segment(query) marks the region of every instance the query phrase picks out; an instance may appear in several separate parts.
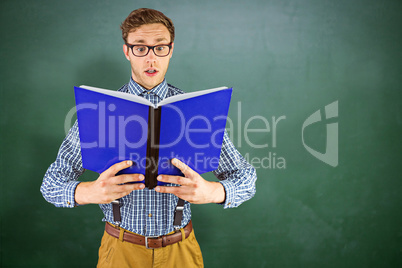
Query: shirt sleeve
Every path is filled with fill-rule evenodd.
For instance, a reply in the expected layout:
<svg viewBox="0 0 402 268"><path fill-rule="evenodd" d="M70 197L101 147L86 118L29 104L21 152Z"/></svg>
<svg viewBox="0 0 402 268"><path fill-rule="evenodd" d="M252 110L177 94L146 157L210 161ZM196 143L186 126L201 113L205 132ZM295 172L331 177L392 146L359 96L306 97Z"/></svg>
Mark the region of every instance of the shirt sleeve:
<svg viewBox="0 0 402 268"><path fill-rule="evenodd" d="M230 208L237 207L244 202L250 199L254 196L256 189L255 185L257 177L255 168L245 160L243 156L238 151L230 140L226 131L225 130L224 134L218 169L212 172L219 179L225 190L226 196L225 202L223 204L224 208Z"/></svg>
<svg viewBox="0 0 402 268"><path fill-rule="evenodd" d="M82 166L82 162L78 129L78 125L76 121L61 145L55 162L51 164L44 176L42 184L40 189L42 194L46 201L53 204L57 207L72 207L76 206L75 199L75 189L79 183L78 179L83 173L85 171Z"/></svg>

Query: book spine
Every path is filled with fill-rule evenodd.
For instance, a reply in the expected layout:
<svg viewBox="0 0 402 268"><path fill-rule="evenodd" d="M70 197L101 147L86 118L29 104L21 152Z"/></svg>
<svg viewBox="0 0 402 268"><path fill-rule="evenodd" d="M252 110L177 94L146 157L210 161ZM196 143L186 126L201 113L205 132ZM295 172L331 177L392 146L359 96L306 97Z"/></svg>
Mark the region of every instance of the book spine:
<svg viewBox="0 0 402 268"><path fill-rule="evenodd" d="M150 106L149 109L148 123L147 146L146 160L145 181L145 185L148 189L152 189L156 187L157 183L158 170L159 154L160 131L161 113L161 107L157 108L154 108Z"/></svg>

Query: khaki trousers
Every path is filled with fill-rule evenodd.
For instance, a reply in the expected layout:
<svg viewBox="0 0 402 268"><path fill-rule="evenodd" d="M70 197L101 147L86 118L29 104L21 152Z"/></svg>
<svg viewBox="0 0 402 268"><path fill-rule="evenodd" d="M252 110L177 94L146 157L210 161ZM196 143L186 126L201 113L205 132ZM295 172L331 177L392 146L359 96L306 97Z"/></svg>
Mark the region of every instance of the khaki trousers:
<svg viewBox="0 0 402 268"><path fill-rule="evenodd" d="M130 268L159 268L181 268L204 267L202 255L201 251L193 230L190 234L188 238L183 241L164 247L156 249L148 249L144 246L133 244L113 237L106 233L106 230L104 233L99 251L98 268Z"/></svg>

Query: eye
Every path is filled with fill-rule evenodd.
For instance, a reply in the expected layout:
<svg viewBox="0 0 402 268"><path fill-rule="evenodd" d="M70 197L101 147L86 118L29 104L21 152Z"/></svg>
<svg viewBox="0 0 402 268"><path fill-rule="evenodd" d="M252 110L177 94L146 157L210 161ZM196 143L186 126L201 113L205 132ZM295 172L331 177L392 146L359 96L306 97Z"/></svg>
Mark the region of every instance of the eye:
<svg viewBox="0 0 402 268"><path fill-rule="evenodd" d="M144 46L135 46L134 48L137 52L142 53L146 51L148 49Z"/></svg>
<svg viewBox="0 0 402 268"><path fill-rule="evenodd" d="M166 49L166 46L158 46L154 48L159 52L161 52Z"/></svg>

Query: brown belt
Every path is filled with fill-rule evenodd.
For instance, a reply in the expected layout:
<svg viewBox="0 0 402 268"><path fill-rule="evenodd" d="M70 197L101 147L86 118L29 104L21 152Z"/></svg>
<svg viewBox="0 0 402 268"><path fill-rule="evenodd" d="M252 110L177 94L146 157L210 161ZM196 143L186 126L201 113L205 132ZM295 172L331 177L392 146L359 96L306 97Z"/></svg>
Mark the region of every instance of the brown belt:
<svg viewBox="0 0 402 268"><path fill-rule="evenodd" d="M153 249L164 247L174 244L178 242L182 241L182 234L180 231L169 235L165 235L157 237L146 237L128 232L124 232L123 236L123 240L135 244L145 246L146 248ZM120 228L114 227L107 222L106 221L105 230L109 235L119 239L120 235ZM183 229L184 230L185 238L189 238L188 237L192 230L192 224L191 220Z"/></svg>

